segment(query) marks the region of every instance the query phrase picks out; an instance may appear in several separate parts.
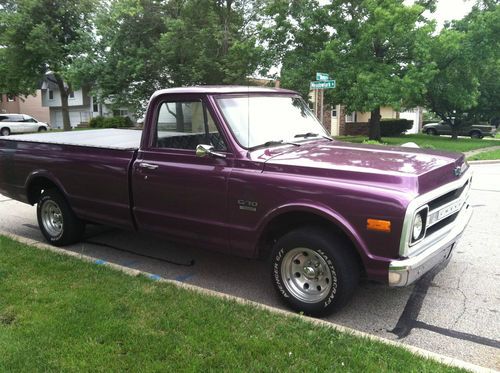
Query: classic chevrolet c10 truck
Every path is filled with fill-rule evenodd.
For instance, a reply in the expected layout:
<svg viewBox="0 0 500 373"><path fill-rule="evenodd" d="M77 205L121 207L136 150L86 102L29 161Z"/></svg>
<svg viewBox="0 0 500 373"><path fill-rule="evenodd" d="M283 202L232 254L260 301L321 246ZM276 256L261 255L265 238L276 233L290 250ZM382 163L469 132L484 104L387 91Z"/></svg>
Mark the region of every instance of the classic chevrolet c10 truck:
<svg viewBox="0 0 500 373"><path fill-rule="evenodd" d="M450 257L473 211L467 201L471 183L471 171L461 154L410 148L352 144L332 140L298 94L290 90L249 87L199 87L158 90L150 99L142 131L111 129L20 135L0 138L0 193L25 203L36 204L39 227L47 240L57 246L73 244L83 238L85 224L96 223L153 234L202 248L253 258L269 258L271 279L281 298L293 309L312 315L324 315L339 309L351 298L361 276L393 286L407 286Z"/></svg>

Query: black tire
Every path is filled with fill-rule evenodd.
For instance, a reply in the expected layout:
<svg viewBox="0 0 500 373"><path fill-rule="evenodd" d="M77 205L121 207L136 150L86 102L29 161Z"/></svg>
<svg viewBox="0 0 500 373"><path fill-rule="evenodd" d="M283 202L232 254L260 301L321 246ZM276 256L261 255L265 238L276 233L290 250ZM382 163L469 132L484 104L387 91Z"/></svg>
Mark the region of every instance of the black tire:
<svg viewBox="0 0 500 373"><path fill-rule="evenodd" d="M46 132L47 130L47 128L42 126L38 128L38 132Z"/></svg>
<svg viewBox="0 0 500 373"><path fill-rule="evenodd" d="M482 139L483 137L481 133L482 132L477 131L473 131L470 133L470 137L473 139Z"/></svg>
<svg viewBox="0 0 500 373"><path fill-rule="evenodd" d="M274 246L271 258L272 262L272 280L275 287L282 300L294 310L313 316L321 316L330 314L341 309L351 298L359 282L360 268L353 248L346 240L318 227L304 227L290 232L281 237Z"/></svg>
<svg viewBox="0 0 500 373"><path fill-rule="evenodd" d="M431 128L426 131L427 135L431 135L434 136L438 135L437 131L435 129Z"/></svg>
<svg viewBox="0 0 500 373"><path fill-rule="evenodd" d="M40 230L48 242L55 246L63 246L72 244L81 240L85 229L85 224L80 219L76 217L68 203L61 193L54 189L50 189L43 192L37 204L37 217Z"/></svg>
<svg viewBox="0 0 500 373"><path fill-rule="evenodd" d="M0 129L0 135L3 136L9 136L11 132L9 128L5 127Z"/></svg>

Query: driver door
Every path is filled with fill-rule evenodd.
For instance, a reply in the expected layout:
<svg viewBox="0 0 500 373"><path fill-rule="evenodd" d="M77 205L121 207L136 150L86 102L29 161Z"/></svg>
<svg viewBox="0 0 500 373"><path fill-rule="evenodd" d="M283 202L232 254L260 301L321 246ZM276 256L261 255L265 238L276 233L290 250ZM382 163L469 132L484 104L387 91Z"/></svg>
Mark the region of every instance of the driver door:
<svg viewBox="0 0 500 373"><path fill-rule="evenodd" d="M217 249L224 250L228 247L227 212L227 183L232 167L226 143L214 121L213 117L202 98L191 97L181 100L176 95L175 99L166 99L159 103L153 116L152 128L150 132L154 135L151 143L139 151L138 156L133 166L133 177L132 181L134 201L134 214L140 230L153 232ZM225 157L198 157L195 152L198 144L211 145Z"/></svg>

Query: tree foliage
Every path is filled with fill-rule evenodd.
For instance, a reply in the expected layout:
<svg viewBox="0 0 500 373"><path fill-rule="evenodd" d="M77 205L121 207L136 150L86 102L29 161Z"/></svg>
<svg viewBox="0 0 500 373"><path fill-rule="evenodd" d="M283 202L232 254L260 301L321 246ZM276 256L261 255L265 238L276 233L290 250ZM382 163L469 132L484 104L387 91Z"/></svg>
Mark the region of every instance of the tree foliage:
<svg viewBox="0 0 500 373"><path fill-rule="evenodd" d="M166 87L199 84L214 84L247 83L247 78L258 68L263 56L263 48L258 46L254 30L255 13L257 2L251 6L246 1L224 0L215 1L193 0L174 0L170 1L146 0L116 0L111 3L107 12L97 19L97 30L101 37L99 54L101 59L93 74L102 97L112 96L115 102L131 106L138 111L144 108L144 103L155 90Z"/></svg>
<svg viewBox="0 0 500 373"><path fill-rule="evenodd" d="M484 1L475 6L470 13L462 20L449 24L432 40L431 58L436 67L436 72L429 84L426 98L428 107L442 119L453 126L455 138L461 125L474 123L480 120L488 120L500 116L500 5L490 1Z"/></svg>
<svg viewBox="0 0 500 373"><path fill-rule="evenodd" d="M425 10L433 6L432 0L424 6L422 1L410 6L405 5L402 0L334 0L322 6L315 2L299 1L288 4L278 0L269 8L273 23L269 31L272 42L284 43L287 47L282 58L282 85L303 91L308 88L306 84L313 78L315 71L326 72L337 81L337 89L326 92L328 99L332 102L345 104L350 111L371 112L370 127L370 139L380 140L380 107L388 105L397 108L414 104L420 102L425 91L427 82L432 75L432 67L426 63L419 63L421 56L427 54L427 46L433 27L422 15Z"/></svg>
<svg viewBox="0 0 500 373"><path fill-rule="evenodd" d="M1 4L2 11L0 15L0 43L1 47L0 78L0 90L17 94L22 93L26 94L34 91L48 72L53 73L55 81L61 92L64 128L70 129L67 99L72 86L81 83L76 77L72 70L79 60L85 58L92 41L92 12L95 7L95 2L91 0L68 1L60 0L3 0Z"/></svg>

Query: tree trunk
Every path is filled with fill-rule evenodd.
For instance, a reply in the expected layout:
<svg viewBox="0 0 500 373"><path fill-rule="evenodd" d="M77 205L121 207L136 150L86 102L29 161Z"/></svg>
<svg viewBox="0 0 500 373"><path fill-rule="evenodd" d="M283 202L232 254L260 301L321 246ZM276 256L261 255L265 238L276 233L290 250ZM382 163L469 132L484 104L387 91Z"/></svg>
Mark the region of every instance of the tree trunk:
<svg viewBox="0 0 500 373"><path fill-rule="evenodd" d="M380 107L377 107L377 108L371 111L371 116L369 122L369 140L381 141L380 121L381 117L380 112Z"/></svg>
<svg viewBox="0 0 500 373"><path fill-rule="evenodd" d="M451 131L452 135L451 139L453 140L457 140L458 139L458 135L459 129L457 125L455 124L453 125L451 125Z"/></svg>
<svg viewBox="0 0 500 373"><path fill-rule="evenodd" d="M72 129L70 121L68 102L68 93L69 89L66 88L63 80L59 75L55 74L56 83L57 83L60 92L63 123L63 131L71 131Z"/></svg>
<svg viewBox="0 0 500 373"><path fill-rule="evenodd" d="M179 102L178 102L174 105L176 105L176 112L175 116L176 120L176 131L179 132L185 132L186 130L184 121L183 104ZM186 131L189 132L190 130Z"/></svg>

